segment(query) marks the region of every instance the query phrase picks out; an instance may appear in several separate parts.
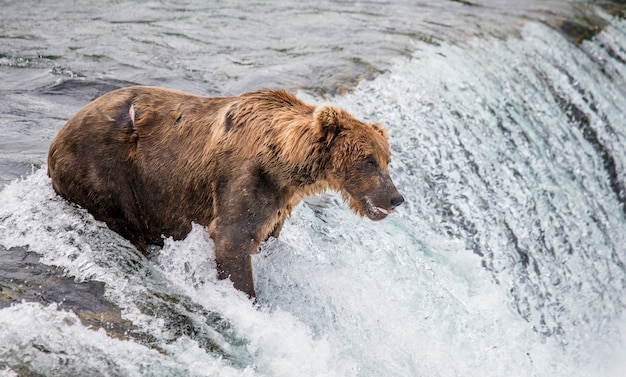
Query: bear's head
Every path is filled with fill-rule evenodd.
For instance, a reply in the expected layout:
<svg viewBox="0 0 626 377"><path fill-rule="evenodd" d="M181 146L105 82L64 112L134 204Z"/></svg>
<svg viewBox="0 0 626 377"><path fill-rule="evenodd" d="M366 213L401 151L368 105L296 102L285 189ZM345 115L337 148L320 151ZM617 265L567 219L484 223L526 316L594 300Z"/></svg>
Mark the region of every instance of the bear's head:
<svg viewBox="0 0 626 377"><path fill-rule="evenodd" d="M386 131L378 124L369 124L358 120L344 110L327 104L318 106L314 112L315 124L329 151L328 174L327 179L331 188L341 192L351 208L361 215L366 216L372 220L381 220L394 211L396 207L403 203L404 199L393 183L388 171L388 167L391 157Z"/></svg>

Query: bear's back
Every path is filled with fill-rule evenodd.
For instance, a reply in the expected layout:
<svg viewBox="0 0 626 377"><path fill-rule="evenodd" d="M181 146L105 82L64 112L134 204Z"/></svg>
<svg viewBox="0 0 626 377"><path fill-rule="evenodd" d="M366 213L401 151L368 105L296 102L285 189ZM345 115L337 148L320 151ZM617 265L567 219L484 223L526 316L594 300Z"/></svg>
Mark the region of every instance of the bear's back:
<svg viewBox="0 0 626 377"><path fill-rule="evenodd" d="M96 219L104 221L114 230L133 242L143 252L147 243L162 244L161 234L182 238L190 229L192 221L198 222L211 216L211 195L196 189L203 185L209 185L210 163L201 164L200 161L207 152L206 138L211 132L211 112L216 112L230 101L227 97L206 98L161 88L145 87L131 87L112 91L94 100L81 109L65 124L51 143L48 158L48 174L51 178L53 187L61 196L86 208ZM193 162L201 165L193 168Z"/></svg>

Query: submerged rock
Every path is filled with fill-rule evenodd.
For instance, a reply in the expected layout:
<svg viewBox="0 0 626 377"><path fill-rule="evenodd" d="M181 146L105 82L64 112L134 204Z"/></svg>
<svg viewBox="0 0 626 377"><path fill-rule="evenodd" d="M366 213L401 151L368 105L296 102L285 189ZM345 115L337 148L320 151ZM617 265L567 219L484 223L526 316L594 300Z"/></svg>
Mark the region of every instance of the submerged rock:
<svg viewBox="0 0 626 377"><path fill-rule="evenodd" d="M36 302L46 305L57 303L58 309L72 311L80 318L83 325L96 329L103 328L110 336L121 339L127 339L129 334L133 329L132 322L122 319L120 308L106 299L104 295L104 283L96 281L77 282L73 278L65 276L63 269L41 263L39 255L22 247L16 247L7 249L0 245L0 309L21 302Z"/></svg>
<svg viewBox="0 0 626 377"><path fill-rule="evenodd" d="M548 24L555 28L565 35L569 40L580 45L583 41L591 39L605 29L608 23L606 16L602 16L599 8L607 12L614 17L624 17L626 6L625 1L608 1L598 1L587 4L581 4L574 7L572 14L568 15L564 17L556 15L548 21Z"/></svg>

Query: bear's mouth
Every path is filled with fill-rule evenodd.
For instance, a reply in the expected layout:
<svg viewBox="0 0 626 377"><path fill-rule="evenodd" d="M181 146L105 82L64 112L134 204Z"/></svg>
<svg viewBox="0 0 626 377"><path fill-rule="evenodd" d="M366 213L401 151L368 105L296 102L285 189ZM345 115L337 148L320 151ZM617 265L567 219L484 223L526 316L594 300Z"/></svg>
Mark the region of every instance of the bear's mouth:
<svg viewBox="0 0 626 377"><path fill-rule="evenodd" d="M374 205L370 199L366 197L364 201L366 213L369 218L373 220L382 220L390 214L395 212L395 209L388 209L380 207Z"/></svg>

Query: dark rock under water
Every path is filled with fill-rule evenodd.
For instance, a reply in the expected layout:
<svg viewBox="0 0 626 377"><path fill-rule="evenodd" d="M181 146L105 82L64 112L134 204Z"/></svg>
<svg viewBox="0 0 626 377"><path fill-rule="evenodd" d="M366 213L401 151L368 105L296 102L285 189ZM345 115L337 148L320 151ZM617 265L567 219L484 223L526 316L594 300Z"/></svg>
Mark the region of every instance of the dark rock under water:
<svg viewBox="0 0 626 377"><path fill-rule="evenodd" d="M74 312L81 320L84 325L95 329L102 328L111 336L124 339L134 330L130 321L122 319L120 308L104 297L105 284L97 281L78 282L74 279L66 276L62 269L41 263L39 255L23 247L15 247L7 249L0 245L0 309L21 302L36 302L44 305L57 304L58 310L69 310Z"/></svg>

